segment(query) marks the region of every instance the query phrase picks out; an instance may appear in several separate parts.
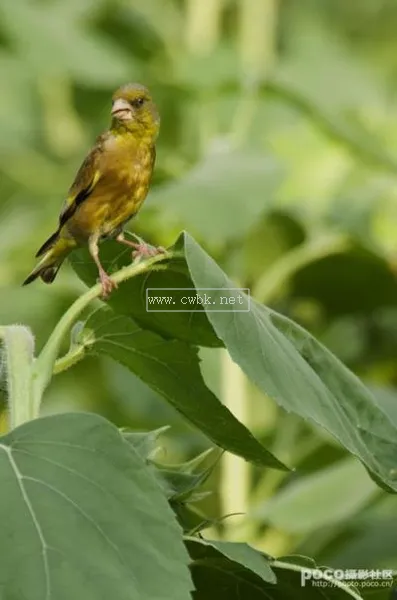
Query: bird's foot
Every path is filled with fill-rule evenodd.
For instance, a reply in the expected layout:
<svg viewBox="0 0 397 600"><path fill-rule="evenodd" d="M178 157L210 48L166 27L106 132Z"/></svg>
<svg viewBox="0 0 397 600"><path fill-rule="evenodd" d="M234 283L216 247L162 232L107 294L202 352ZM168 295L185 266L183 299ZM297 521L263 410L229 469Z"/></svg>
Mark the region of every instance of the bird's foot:
<svg viewBox="0 0 397 600"><path fill-rule="evenodd" d="M166 253L166 249L160 246L156 247L152 246L143 241L138 242L140 243L135 244L135 248L133 252L132 251L132 256L133 260L138 260L142 258L150 258L155 256L159 254Z"/></svg>
<svg viewBox="0 0 397 600"><path fill-rule="evenodd" d="M105 271L100 271L99 276L100 274L100 280L102 288L102 293L101 295L103 300L107 299L113 290L117 289L118 286L116 282L113 281Z"/></svg>
<svg viewBox="0 0 397 600"><path fill-rule="evenodd" d="M132 234L137 241L135 242L129 239L124 238L123 234L121 234L116 237L116 241L125 245L133 249L132 256L133 261L138 261L142 258L150 258L162 253L166 254L166 249L160 246L156 247L152 246L143 240L142 238L135 234Z"/></svg>

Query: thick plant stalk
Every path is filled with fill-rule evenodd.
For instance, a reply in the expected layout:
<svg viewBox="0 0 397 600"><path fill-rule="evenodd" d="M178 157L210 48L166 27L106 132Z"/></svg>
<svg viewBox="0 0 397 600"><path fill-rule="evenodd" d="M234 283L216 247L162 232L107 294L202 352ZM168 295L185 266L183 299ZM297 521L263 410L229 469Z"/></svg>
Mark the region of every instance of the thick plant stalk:
<svg viewBox="0 0 397 600"><path fill-rule="evenodd" d="M101 284L96 284L76 300L59 321L37 359L34 358L34 337L28 328L17 325L0 327L0 340L3 346L1 372L5 371L7 382L9 417L9 428L12 429L39 416L42 396L54 372L59 372L73 365L84 356L84 349L77 345L73 346L65 356L57 361L59 350L64 337L72 328L78 317L88 304L100 296L102 291ZM173 254L169 252L149 259L141 263L134 263L123 268L111 277L115 282L119 283L147 271L155 264L167 258L171 258Z"/></svg>
<svg viewBox="0 0 397 600"><path fill-rule="evenodd" d="M201 56L210 55L213 51L217 44L220 36L221 24L221 18L224 2L224 0L187 0L186 9L185 38L187 50L197 56Z"/></svg>
<svg viewBox="0 0 397 600"><path fill-rule="evenodd" d="M275 47L278 0L240 0L239 11L238 46L243 85L242 96L235 115L232 134L237 144L244 142L256 109L257 95L256 86L267 77L275 59ZM237 457L230 455L223 457L221 480L221 505L223 514L238 513L247 513L249 508L250 482L250 465ZM249 397L247 393L245 375L226 353L222 358L222 400L240 421L249 425ZM241 523L241 519L233 518L233 520L225 520L227 538L241 539L245 529L236 526Z"/></svg>
<svg viewBox="0 0 397 600"><path fill-rule="evenodd" d="M227 539L241 541L239 535L240 530L238 527L248 511L249 505L250 483L250 471L247 462L241 458L227 453L222 457L221 466L220 499L222 516L236 515L223 521ZM248 406L246 388L246 376L237 364L233 361L225 349L221 356L221 399L241 423L247 423L248 417Z"/></svg>
<svg viewBox="0 0 397 600"><path fill-rule="evenodd" d="M278 0L240 0L239 29L239 51L242 68L245 76L252 81L259 81L267 78L273 66L276 55L276 45Z"/></svg>
<svg viewBox="0 0 397 600"><path fill-rule="evenodd" d="M195 69L195 61L200 59L209 60L216 49L222 34L222 26L221 19L224 6L224 0L186 0L185 35L185 43L186 49L192 60L191 68ZM211 145L217 134L218 127L216 111L209 91L205 87L197 93L195 104L197 125L197 136L200 153L205 153Z"/></svg>
<svg viewBox="0 0 397 600"><path fill-rule="evenodd" d="M3 344L3 366L7 382L8 411L9 417L9 428L12 429L38 416L32 394L32 367L34 359L34 339L30 330L24 326L16 325L0 327L0 338Z"/></svg>
<svg viewBox="0 0 397 600"><path fill-rule="evenodd" d="M242 94L234 118L232 133L236 143L243 143L247 137L256 112L258 100L258 86L267 80L273 68L276 57L276 47L278 0L240 0L239 6L238 49L240 64L242 87Z"/></svg>

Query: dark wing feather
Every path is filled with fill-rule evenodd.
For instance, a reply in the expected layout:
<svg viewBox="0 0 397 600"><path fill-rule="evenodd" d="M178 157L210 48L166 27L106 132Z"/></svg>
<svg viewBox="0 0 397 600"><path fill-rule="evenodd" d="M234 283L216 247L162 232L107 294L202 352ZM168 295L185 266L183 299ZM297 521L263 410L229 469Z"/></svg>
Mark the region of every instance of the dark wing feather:
<svg viewBox="0 0 397 600"><path fill-rule="evenodd" d="M89 197L100 178L99 164L99 160L102 153L104 140L106 133L98 138L95 145L85 159L82 164L70 189L59 218L59 231L63 226L75 213L79 205Z"/></svg>
<svg viewBox="0 0 397 600"><path fill-rule="evenodd" d="M98 137L95 145L85 159L78 171L75 179L69 190L68 196L61 211L58 228L40 248L36 254L36 257L40 257L55 244L62 228L65 224L75 213L79 205L89 197L100 178L99 161L102 152L106 134L103 134Z"/></svg>
<svg viewBox="0 0 397 600"><path fill-rule="evenodd" d="M41 256L54 245L58 238L59 234L59 229L49 237L39 249L36 253L35 258L36 256L36 258Z"/></svg>

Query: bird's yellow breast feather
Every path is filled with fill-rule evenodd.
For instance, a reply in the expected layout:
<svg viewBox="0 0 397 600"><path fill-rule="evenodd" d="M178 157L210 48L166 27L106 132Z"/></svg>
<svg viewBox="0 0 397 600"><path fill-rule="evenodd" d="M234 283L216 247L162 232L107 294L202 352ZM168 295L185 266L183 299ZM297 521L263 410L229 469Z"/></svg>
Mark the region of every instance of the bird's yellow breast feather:
<svg viewBox="0 0 397 600"><path fill-rule="evenodd" d="M138 141L131 136L125 136L118 135L108 137L104 142L97 160L97 168L94 173L92 187L87 198L77 207L74 213L65 224L65 233L80 241L84 241L95 233L100 237L110 236L119 229L133 216L137 213L148 192L155 157L153 145L147 140L143 139Z"/></svg>

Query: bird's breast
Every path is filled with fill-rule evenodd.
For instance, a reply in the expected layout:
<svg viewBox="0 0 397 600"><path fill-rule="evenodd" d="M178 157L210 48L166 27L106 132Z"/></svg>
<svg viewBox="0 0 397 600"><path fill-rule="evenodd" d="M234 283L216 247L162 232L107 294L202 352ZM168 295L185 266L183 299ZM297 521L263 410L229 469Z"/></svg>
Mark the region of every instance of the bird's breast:
<svg viewBox="0 0 397 600"><path fill-rule="evenodd" d="M114 165L108 175L104 177L103 185L113 191L109 195L109 201L116 207L121 208L126 201L129 207L139 205L145 198L147 194L153 169L153 159L150 147L138 148L133 153L118 154Z"/></svg>
<svg viewBox="0 0 397 600"><path fill-rule="evenodd" d="M86 238L95 233L103 237L110 236L119 229L131 218L137 213L145 198L148 191L154 163L154 150L151 146L145 145L129 147L115 145L107 148L102 157L101 176L91 195L78 209L70 224L74 236L81 239Z"/></svg>
<svg viewBox="0 0 397 600"><path fill-rule="evenodd" d="M105 205L104 211L107 215L103 227L105 235L122 225L137 213L148 192L154 161L152 147L146 144L127 146L121 145L114 150L114 157L108 166L108 170L104 169L103 186L101 193L103 199L101 203Z"/></svg>

